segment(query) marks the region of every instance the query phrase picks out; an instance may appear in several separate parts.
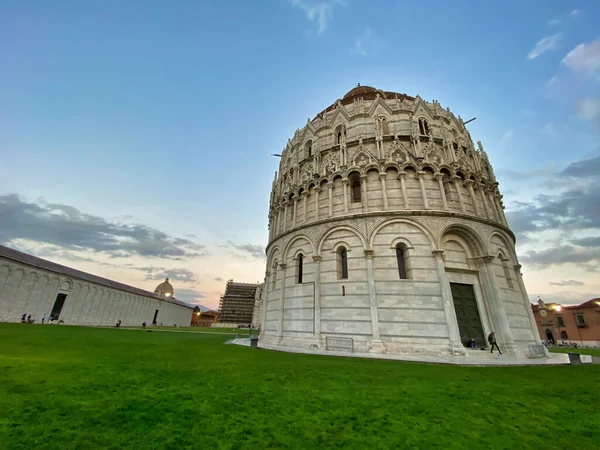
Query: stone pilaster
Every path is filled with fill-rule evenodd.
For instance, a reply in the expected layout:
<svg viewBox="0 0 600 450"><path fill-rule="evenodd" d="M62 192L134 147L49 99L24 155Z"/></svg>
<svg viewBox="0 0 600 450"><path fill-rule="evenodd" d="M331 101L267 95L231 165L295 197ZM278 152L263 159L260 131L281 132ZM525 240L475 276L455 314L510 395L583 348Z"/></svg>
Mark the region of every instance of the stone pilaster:
<svg viewBox="0 0 600 450"><path fill-rule="evenodd" d="M367 275L369 295L371 315L372 325L372 338L370 351L376 353L385 353L385 348L380 338L378 314L378 305L375 284L374 277L373 262L374 254L373 250L364 250L367 266Z"/></svg>
<svg viewBox="0 0 600 450"><path fill-rule="evenodd" d="M527 313L534 338L536 341L536 343L540 341L540 337L539 332L531 306L524 282L522 276L521 270L522 266L519 264L514 265L514 270L519 284L520 290Z"/></svg>
<svg viewBox="0 0 600 450"><path fill-rule="evenodd" d="M285 303L286 276L286 272L287 264L280 264L281 281L280 294L280 300L279 311L278 324L277 335L280 342L284 334L283 333L284 309Z"/></svg>
<svg viewBox="0 0 600 450"><path fill-rule="evenodd" d="M332 183L331 181L327 183L328 189L328 213L329 217L333 217L333 181Z"/></svg>
<svg viewBox="0 0 600 450"><path fill-rule="evenodd" d="M465 351L460 339L460 335L457 318L449 282L445 272L444 259L444 250L436 250L432 252L435 259L438 278L441 290L444 312L448 328L451 353L458 354L463 354Z"/></svg>
<svg viewBox="0 0 600 450"><path fill-rule="evenodd" d="M319 220L320 200L320 196L321 188L317 186L314 190L315 190L315 220Z"/></svg>
<svg viewBox="0 0 600 450"><path fill-rule="evenodd" d="M474 183L473 180L466 180L464 184L467 188L469 192L476 216L480 216L480 212L478 203L476 197L474 193L473 186Z"/></svg>
<svg viewBox="0 0 600 450"><path fill-rule="evenodd" d="M314 300L314 336L316 343L319 348L321 347L321 311L320 288L320 270L321 256L313 256L314 268L314 281L315 285Z"/></svg>

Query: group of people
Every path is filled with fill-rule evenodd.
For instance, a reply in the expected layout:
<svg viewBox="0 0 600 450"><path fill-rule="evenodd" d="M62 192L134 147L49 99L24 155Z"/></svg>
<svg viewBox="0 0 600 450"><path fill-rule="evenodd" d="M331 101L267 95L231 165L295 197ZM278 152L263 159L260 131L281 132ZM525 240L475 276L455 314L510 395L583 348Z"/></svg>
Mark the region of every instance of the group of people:
<svg viewBox="0 0 600 450"><path fill-rule="evenodd" d="M31 324L35 323L35 320L33 319L31 314L27 315L25 312L21 317L21 323L27 323ZM46 314L45 313L41 319L41 323L42 325L47 321L48 324L51 324L53 322L53 318L51 317L46 318ZM58 321L58 324L64 324L64 322L62 319Z"/></svg>

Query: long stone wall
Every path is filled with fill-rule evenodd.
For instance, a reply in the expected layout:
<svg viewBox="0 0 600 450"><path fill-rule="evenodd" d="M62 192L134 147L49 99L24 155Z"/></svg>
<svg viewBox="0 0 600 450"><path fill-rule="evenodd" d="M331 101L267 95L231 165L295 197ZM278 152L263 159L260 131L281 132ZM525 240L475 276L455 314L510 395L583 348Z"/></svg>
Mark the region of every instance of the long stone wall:
<svg viewBox="0 0 600 450"><path fill-rule="evenodd" d="M145 321L150 325L158 309L157 323L161 323L165 326L189 326L193 309L187 306L154 297L136 294L55 273L3 258L0 258L0 321L9 322L19 322L23 314L31 315L38 324L44 315L49 318L58 295L65 294L66 298L58 320L63 320L65 324L76 325L113 325L120 319L123 325L140 325Z"/></svg>

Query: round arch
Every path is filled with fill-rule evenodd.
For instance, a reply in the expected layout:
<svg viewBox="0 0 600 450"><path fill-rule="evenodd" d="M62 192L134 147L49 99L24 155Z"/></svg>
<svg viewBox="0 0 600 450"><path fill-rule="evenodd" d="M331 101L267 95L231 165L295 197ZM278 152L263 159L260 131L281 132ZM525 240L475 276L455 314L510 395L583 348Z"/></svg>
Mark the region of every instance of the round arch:
<svg viewBox="0 0 600 450"><path fill-rule="evenodd" d="M415 221L409 219L401 218L394 218L385 221L380 224L374 229L369 238L369 248L372 248L375 238L380 230L384 227L390 224L395 223L405 223L414 226L420 230L426 235L429 240L432 249L436 248L436 241L432 233L425 227L421 224Z"/></svg>
<svg viewBox="0 0 600 450"><path fill-rule="evenodd" d="M337 225L326 231L323 235L319 241L319 244L317 250L317 255L321 255L323 243L329 236L336 231L344 230L349 231L355 234L360 240L363 246L363 249L367 249L365 240L361 233L353 227L348 225Z"/></svg>
<svg viewBox="0 0 600 450"><path fill-rule="evenodd" d="M510 254L506 256L511 260L513 264L517 264L518 259L517 258L516 252L514 248L514 244L511 244L501 232L494 230L490 235L488 242L488 252L491 254L496 254L497 252L493 246L492 239L496 236L501 240L504 245L506 250Z"/></svg>
<svg viewBox="0 0 600 450"><path fill-rule="evenodd" d="M292 244L297 241L303 239L307 241L310 245L311 250L313 255L315 254L315 248L313 243L311 239L307 236L303 234L301 234L293 237L286 245L283 254L283 261L287 261L288 257L289 250Z"/></svg>
<svg viewBox="0 0 600 450"><path fill-rule="evenodd" d="M445 228L440 235L440 249L445 236L449 234L454 234L464 240L468 246L472 257L478 257L487 255L485 251L486 247L478 233L469 227L464 225L460 225L452 224Z"/></svg>

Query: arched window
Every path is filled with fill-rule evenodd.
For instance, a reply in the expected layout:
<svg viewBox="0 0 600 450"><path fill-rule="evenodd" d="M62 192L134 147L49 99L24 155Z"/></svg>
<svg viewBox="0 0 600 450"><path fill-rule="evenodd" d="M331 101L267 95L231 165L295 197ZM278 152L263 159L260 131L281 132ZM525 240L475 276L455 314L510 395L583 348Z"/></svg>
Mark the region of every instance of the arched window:
<svg viewBox="0 0 600 450"><path fill-rule="evenodd" d="M348 279L348 270L347 255L347 251L345 247L339 247L337 251L337 265L338 279Z"/></svg>
<svg viewBox="0 0 600 450"><path fill-rule="evenodd" d="M361 203L362 197L361 181L359 175L355 173L350 176L349 181L351 188L351 202L356 203Z"/></svg>
<svg viewBox="0 0 600 450"><path fill-rule="evenodd" d="M399 276L400 279L407 279L406 262L406 257L407 255L405 249L402 248L401 244L396 245L396 254Z"/></svg>
<svg viewBox="0 0 600 450"><path fill-rule="evenodd" d="M427 121L424 119L422 118L418 120L419 126L419 130L421 135L429 135L429 129Z"/></svg>
<svg viewBox="0 0 600 450"><path fill-rule="evenodd" d="M511 277L507 262L508 262L508 259L504 258L503 255L499 255L502 264L503 270L507 285L510 289L513 289L514 287Z"/></svg>
<svg viewBox="0 0 600 450"><path fill-rule="evenodd" d="M340 144L341 142L342 133L340 130L337 135L337 142L335 143Z"/></svg>
<svg viewBox="0 0 600 450"><path fill-rule="evenodd" d="M566 331L561 331L561 339L568 339L568 335Z"/></svg>
<svg viewBox="0 0 600 450"><path fill-rule="evenodd" d="M305 153L307 158L311 158L312 156L312 142L310 139L305 145L305 149L306 153Z"/></svg>
<svg viewBox="0 0 600 450"><path fill-rule="evenodd" d="M312 147L310 144L308 147L308 158L311 158L312 156Z"/></svg>
<svg viewBox="0 0 600 450"><path fill-rule="evenodd" d="M302 284L303 280L303 264L304 256L300 253L297 258L297 282L298 284Z"/></svg>

